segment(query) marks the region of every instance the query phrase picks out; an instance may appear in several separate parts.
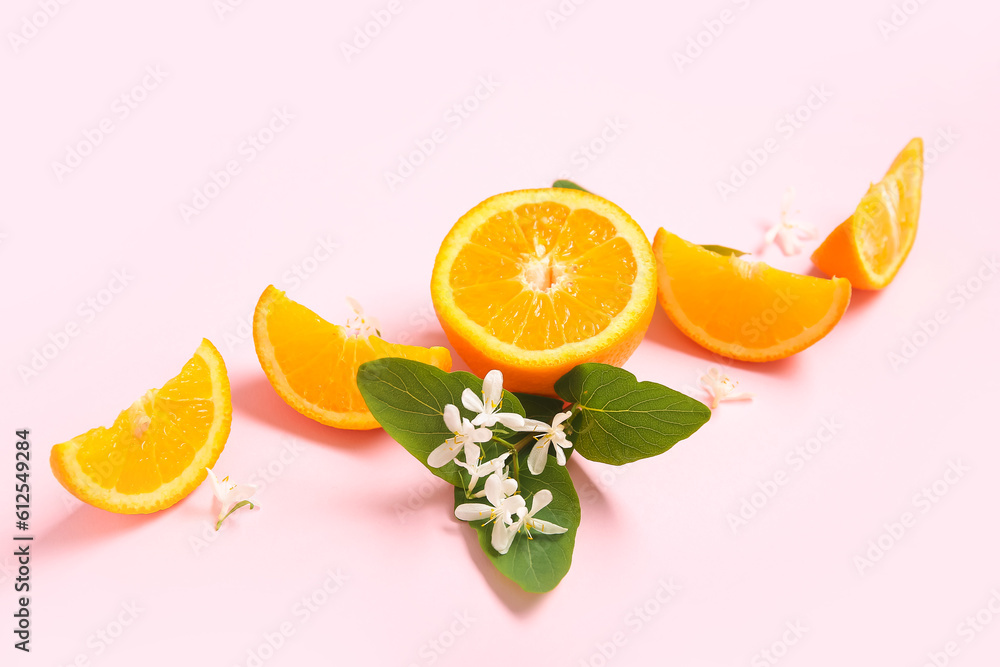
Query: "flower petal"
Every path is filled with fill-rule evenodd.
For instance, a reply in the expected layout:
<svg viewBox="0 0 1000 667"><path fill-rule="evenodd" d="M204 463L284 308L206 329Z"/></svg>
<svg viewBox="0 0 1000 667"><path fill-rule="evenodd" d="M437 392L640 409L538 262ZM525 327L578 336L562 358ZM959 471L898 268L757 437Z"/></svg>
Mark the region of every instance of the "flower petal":
<svg viewBox="0 0 1000 667"><path fill-rule="evenodd" d="M363 315L363 309L360 303L355 299L347 295L346 300L353 312L357 315Z"/></svg>
<svg viewBox="0 0 1000 667"><path fill-rule="evenodd" d="M480 503L466 503L455 507L455 517L464 521L472 521L489 519L493 511L493 507Z"/></svg>
<svg viewBox="0 0 1000 667"><path fill-rule="evenodd" d="M427 465L432 468L438 468L446 464L454 459L460 449L454 438L450 438L433 450L428 457Z"/></svg>
<svg viewBox="0 0 1000 667"><path fill-rule="evenodd" d="M483 397L485 405L489 408L494 409L501 404L503 393L503 377L501 371L497 370L491 370L485 377L483 383Z"/></svg>
<svg viewBox="0 0 1000 667"><path fill-rule="evenodd" d="M527 462L529 470L532 474L537 475L543 472L548 457L549 439L549 435L539 439L532 449L528 457Z"/></svg>
<svg viewBox="0 0 1000 667"><path fill-rule="evenodd" d="M503 555L507 553L517 533L516 528L520 528L520 524L515 524L509 527L501 521L497 521L494 525L491 537L491 543L493 547L499 554Z"/></svg>
<svg viewBox="0 0 1000 667"><path fill-rule="evenodd" d="M511 478L504 478L501 483L501 489L505 497L512 496L516 493L518 484L516 480Z"/></svg>
<svg viewBox="0 0 1000 667"><path fill-rule="evenodd" d="M472 442L479 443L487 442L492 439L493 435L490 429L482 427L478 427L471 431L470 438Z"/></svg>
<svg viewBox="0 0 1000 667"><path fill-rule="evenodd" d="M514 413L497 413L493 415L495 422L498 422L510 429L516 431L524 430L523 429L527 420L523 417Z"/></svg>
<svg viewBox="0 0 1000 667"><path fill-rule="evenodd" d="M478 466L481 456L481 450L478 445L470 440L466 440L464 447L464 454L466 462L472 465Z"/></svg>
<svg viewBox="0 0 1000 667"><path fill-rule="evenodd" d="M552 427L554 428L558 426L568 419L572 415L572 411L565 411L555 415L552 422Z"/></svg>
<svg viewBox="0 0 1000 667"><path fill-rule="evenodd" d="M463 406L469 410L478 413L482 413L486 410L482 400L469 388L465 388L462 393L461 398Z"/></svg>
<svg viewBox="0 0 1000 667"><path fill-rule="evenodd" d="M221 488L217 476L211 468L206 468L207 473L212 485L214 496L222 502L224 502L225 494Z"/></svg>
<svg viewBox="0 0 1000 667"><path fill-rule="evenodd" d="M484 487L487 499L495 507L500 507L506 497L503 491L503 479L498 471L488 477Z"/></svg>
<svg viewBox="0 0 1000 667"><path fill-rule="evenodd" d="M506 452L498 457L489 461L481 466L480 467L482 473L493 473L501 470L506 459L510 456L510 452Z"/></svg>
<svg viewBox="0 0 1000 667"><path fill-rule="evenodd" d="M765 244L773 244L782 226L780 223L770 228L765 234Z"/></svg>
<svg viewBox="0 0 1000 667"><path fill-rule="evenodd" d="M535 493L532 500L531 510L528 515L530 517L540 510L542 509L552 502L553 498L551 491L547 489L542 489Z"/></svg>
<svg viewBox="0 0 1000 667"><path fill-rule="evenodd" d="M563 450L559 445L554 445L555 453L558 465L562 466L566 466L566 456Z"/></svg>
<svg viewBox="0 0 1000 667"><path fill-rule="evenodd" d="M534 419L524 418L522 427L515 429L522 432L546 432L550 430L550 425L544 422Z"/></svg>
<svg viewBox="0 0 1000 667"><path fill-rule="evenodd" d="M552 535L566 533L567 529L551 522L532 518L527 520L526 521L526 525L529 530L536 531L540 533Z"/></svg>
<svg viewBox="0 0 1000 667"><path fill-rule="evenodd" d="M526 503L521 495L512 495L504 501L504 505L503 509L504 519L508 524L513 523L512 515L524 515L524 511L526 507Z"/></svg>
<svg viewBox="0 0 1000 667"><path fill-rule="evenodd" d="M449 431L457 434L461 432L463 423L459 410L454 404L447 404L444 409L443 414L445 424Z"/></svg>

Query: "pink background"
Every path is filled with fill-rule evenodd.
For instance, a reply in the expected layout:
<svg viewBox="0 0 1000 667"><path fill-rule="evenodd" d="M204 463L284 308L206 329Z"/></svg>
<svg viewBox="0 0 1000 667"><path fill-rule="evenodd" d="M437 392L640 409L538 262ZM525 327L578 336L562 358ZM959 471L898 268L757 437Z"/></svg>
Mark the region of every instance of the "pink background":
<svg viewBox="0 0 1000 667"><path fill-rule="evenodd" d="M220 17L211 0L151 4L109 0L69 3L32 33L38 0L9 0L3 8L0 266L5 283L2 386L4 544L13 532L13 430L28 426L33 444L33 653L12 650L11 548L0 551L2 664L253 665L262 645L266 665L586 664L770 665L765 649L783 665L921 665L954 641L947 665L993 666L1000 655L998 573L1000 538L996 416L1000 285L989 264L1000 239L996 213L1000 8L993 2L768 2L659 3L625 2L244 2ZM728 370L757 400L723 404L700 432L661 457L617 469L574 458L570 468L584 502L573 568L555 592L527 595L492 569L468 528L451 517L451 492L382 432L354 434L321 426L287 408L264 379L244 323L269 282L332 320L346 318L345 294L381 318L387 338L446 345L431 308L428 284L435 250L455 219L486 196L570 177L623 206L652 237L660 225L697 242L757 250L787 186L797 187L801 215L826 233L853 211L863 192L913 135L926 138L928 162L920 229L912 255L889 290L859 294L830 337L791 360ZM233 388L233 432L216 468L238 480L263 479L259 511L242 511L217 534L210 530L212 492L206 484L173 508L148 517L118 516L78 503L57 484L46 466L49 447L111 420L138 395L174 375L204 336L225 356ZM646 339L627 366L640 376L691 392L714 358L678 333L659 308ZM779 149L725 201L716 184L771 137ZM240 172L189 222L178 209L233 159ZM434 152L393 190L384 174L440 128ZM390 4L399 13L350 60L340 47ZM113 129L61 181L52 165L101 126ZM294 116L251 161L243 141L270 123L275 108ZM19 369L68 327L77 333L34 376L23 379ZM824 418L843 426L801 466L794 451L820 435ZM792 135L779 123L809 100L813 88L825 92ZM761 258L788 270L810 272L808 253L786 259L772 247ZM868 568L856 563L879 537L890 549ZM674 59L692 39L708 45L683 68ZM762 505L744 526L729 526L744 500ZM490 80L464 119L451 110ZM911 360L892 367L906 340L921 345ZM913 519L897 539L885 532L909 511ZM116 271L125 273L125 289L105 293ZM929 337L920 330L937 312L945 318ZM330 571L347 579L322 591ZM953 462L967 470L944 481ZM9 33L34 35L13 46Z"/></svg>

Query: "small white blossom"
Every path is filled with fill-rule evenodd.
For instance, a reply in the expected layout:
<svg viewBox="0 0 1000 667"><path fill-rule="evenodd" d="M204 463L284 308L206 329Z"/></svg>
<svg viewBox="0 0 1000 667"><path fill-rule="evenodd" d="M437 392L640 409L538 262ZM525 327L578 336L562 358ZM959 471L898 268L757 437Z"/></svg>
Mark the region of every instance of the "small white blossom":
<svg viewBox="0 0 1000 667"><path fill-rule="evenodd" d="M710 408L715 409L723 401L749 400L754 397L754 393L744 392L734 393L739 384L720 372L718 368L712 366L705 376L701 377L700 381L704 389L711 399Z"/></svg>
<svg viewBox="0 0 1000 667"><path fill-rule="evenodd" d="M530 511L519 518L508 530L511 543L515 534L523 528L528 539L532 539L530 530L534 530L539 533L552 535L566 533L567 529L551 522L533 518L536 513L551 503L553 498L551 491L543 489L533 495Z"/></svg>
<svg viewBox="0 0 1000 667"><path fill-rule="evenodd" d="M492 437L492 432L486 428L477 428L466 418L462 418L456 405L449 404L445 406L443 415L446 426L454 435L432 451L427 460L427 465L433 468L438 468L455 459L459 451L464 449L466 462L478 461L481 451L477 443L488 442Z"/></svg>
<svg viewBox="0 0 1000 667"><path fill-rule="evenodd" d="M221 509L217 519L216 530L218 530L222 523L230 514L241 506L248 505L253 508L250 498L257 492L257 486L248 484L240 485L229 481L228 475L220 481L210 468L206 468L213 490L215 497L221 504Z"/></svg>
<svg viewBox="0 0 1000 667"><path fill-rule="evenodd" d="M799 211L790 211L796 194L794 188L788 188L782 199L781 212L779 222L767 231L765 237L765 243L769 245L776 242L786 256L799 254L804 246L801 241L815 239L818 235L817 230L811 225L794 217Z"/></svg>
<svg viewBox="0 0 1000 667"><path fill-rule="evenodd" d="M348 330L348 335L352 335L357 337L366 338L371 335L380 336L378 320L372 316L366 316L362 307L358 301L351 297L345 297L352 310L354 315L347 320L346 327Z"/></svg>
<svg viewBox="0 0 1000 667"><path fill-rule="evenodd" d="M506 452L500 456L485 463L481 464L468 461L463 462L456 460L455 463L469 472L471 480L467 491L471 493L480 479L502 470L505 460L510 456L510 452Z"/></svg>
<svg viewBox="0 0 1000 667"><path fill-rule="evenodd" d="M564 422L572 415L571 410L555 414L551 425L537 420L529 419L525 420L525 426L523 430L529 430L542 433L535 437L537 441L529 455L527 460L529 471L536 476L543 471L548 458L548 451L550 443L554 447L558 465L565 466L566 458L562 449L572 447L573 443L566 438Z"/></svg>
<svg viewBox="0 0 1000 667"><path fill-rule="evenodd" d="M516 495L517 484L516 480L505 478L498 471L488 478L485 485L485 495L490 504L476 503L465 503L455 508L455 517L464 521L486 520L494 523L490 544L501 554L507 553L513 538L509 535L509 528L514 522L514 516L523 514L525 507L525 501L520 495Z"/></svg>
<svg viewBox="0 0 1000 667"><path fill-rule="evenodd" d="M481 400L471 389L467 388L462 393L462 404L471 411L477 413L472 422L475 426L492 427L498 422L509 428L516 430L524 426L524 418L516 413L508 413L498 412L503 396L503 376L499 370L492 370L484 377Z"/></svg>

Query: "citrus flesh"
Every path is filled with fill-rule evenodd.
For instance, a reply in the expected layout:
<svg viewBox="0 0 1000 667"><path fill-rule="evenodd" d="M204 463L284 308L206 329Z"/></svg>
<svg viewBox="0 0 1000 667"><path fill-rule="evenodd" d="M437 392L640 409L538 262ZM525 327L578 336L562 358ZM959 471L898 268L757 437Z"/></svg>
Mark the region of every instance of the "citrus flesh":
<svg viewBox="0 0 1000 667"><path fill-rule="evenodd" d="M882 180L870 186L852 216L838 226L813 253L812 262L827 275L847 278L856 289L881 289L893 280L909 253L915 240L920 208L923 171L923 140L915 137L897 156Z"/></svg>
<svg viewBox="0 0 1000 667"><path fill-rule="evenodd" d="M753 262L734 256L724 256L690 243L661 228L656 235L653 246L658 268L659 301L674 324L691 339L706 348L723 356L745 361L770 361L790 356L810 346L825 336L839 321L850 301L851 284L841 277L831 280L794 274L772 268L761 262Z"/></svg>
<svg viewBox="0 0 1000 667"><path fill-rule="evenodd" d="M127 514L151 513L171 506L186 496L204 480L207 468L214 465L224 447L229 434L232 414L229 383L224 362L217 349L206 338L179 374L157 389L151 389L120 413L110 428L97 427L67 442L55 445L50 453L50 465L57 480L77 498L94 506L113 512Z"/></svg>
<svg viewBox="0 0 1000 667"><path fill-rule="evenodd" d="M385 357L398 357L420 361L450 371L451 357L447 349L440 347L427 348L389 343L375 335L365 336L353 335L346 327L328 322L309 309L286 297L284 292L269 285L260 297L254 313L253 334L258 358L271 385L286 403L298 412L324 424L340 428L360 430L379 428L378 423L368 409L357 387L356 378L358 367L364 362Z"/></svg>
<svg viewBox="0 0 1000 667"><path fill-rule="evenodd" d="M474 372L481 376L494 368L503 372L506 389L552 395L555 381L578 364L591 361L622 365L637 347L647 329L655 306L655 265L649 242L640 227L619 206L583 190L549 188L509 192L489 198L462 216L444 239L434 265L431 288L435 309L451 344Z"/></svg>

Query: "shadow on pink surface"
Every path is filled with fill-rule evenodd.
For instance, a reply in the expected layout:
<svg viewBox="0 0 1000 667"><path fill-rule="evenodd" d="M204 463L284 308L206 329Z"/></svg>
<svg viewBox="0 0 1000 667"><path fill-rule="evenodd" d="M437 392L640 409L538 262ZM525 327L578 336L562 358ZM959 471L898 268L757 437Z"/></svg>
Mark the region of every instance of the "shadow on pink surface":
<svg viewBox="0 0 1000 667"><path fill-rule="evenodd" d="M744 362L721 356L697 344L678 329L663 311L661 306L657 305L652 321L644 340L667 347L687 355L701 359L711 365L717 364L740 369L750 369L785 379L794 380L800 376L801 370L798 355L779 360L759 363Z"/></svg>
<svg viewBox="0 0 1000 667"><path fill-rule="evenodd" d="M39 546L39 561L45 561L52 558L56 559L68 554L76 554L92 546L97 547L104 545L110 540L139 528L164 516L178 507L179 504L150 514L117 514L85 504L79 506L37 539Z"/></svg>
<svg viewBox="0 0 1000 667"><path fill-rule="evenodd" d="M515 615L526 616L533 614L543 600L548 596L557 594L562 582L552 591L540 594L526 592L515 583L499 572L483 551L480 545L477 532L456 519L455 524L467 546L472 561L503 604ZM609 518L615 515L602 490L603 482L593 480L578 463L575 457L571 457L568 464L574 484L580 498L581 508L581 528L586 521L597 522L608 529L605 535L612 537L617 522ZM575 575L572 567L563 581ZM574 548L574 556L580 547L579 538ZM451 494L449 489L448 497L450 507Z"/></svg>
<svg viewBox="0 0 1000 667"><path fill-rule="evenodd" d="M498 599L516 616L527 616L534 612L539 605L549 593L540 594L527 592L522 589L514 582L499 572L481 549L476 531L466 526L458 526L461 535L465 543L472 561L479 570L484 578L496 594Z"/></svg>
<svg viewBox="0 0 1000 667"><path fill-rule="evenodd" d="M319 423L297 412L283 401L262 374L258 376L245 376L231 380L231 393L234 415L234 419L251 419L272 426L297 438L336 446L346 451L371 457L393 443L380 428L367 431L355 431L336 428Z"/></svg>

